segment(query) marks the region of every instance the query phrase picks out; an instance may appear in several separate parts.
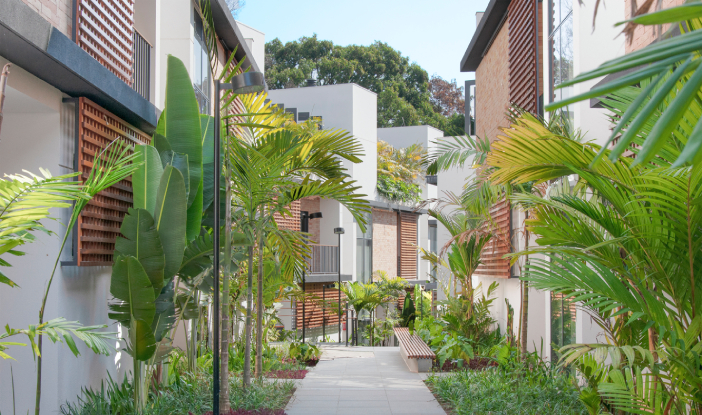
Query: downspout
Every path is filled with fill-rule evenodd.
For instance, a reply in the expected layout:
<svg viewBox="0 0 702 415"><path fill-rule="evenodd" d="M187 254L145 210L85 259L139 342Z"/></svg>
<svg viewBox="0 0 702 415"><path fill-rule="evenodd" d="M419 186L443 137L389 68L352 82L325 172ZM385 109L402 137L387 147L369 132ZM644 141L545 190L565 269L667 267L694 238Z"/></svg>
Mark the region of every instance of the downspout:
<svg viewBox="0 0 702 415"><path fill-rule="evenodd" d="M5 92L7 80L10 72L9 71L11 64L9 63L4 66L0 75L0 132L2 124L3 116L3 111L5 96Z"/></svg>
<svg viewBox="0 0 702 415"><path fill-rule="evenodd" d="M536 102L536 109L537 115L543 116L542 111L542 107L540 104L540 100L539 89L540 85L539 80L540 71L539 64L540 64L539 59L540 48L539 41L539 18L538 20L539 3L541 3L541 0L534 0L535 9L534 13L535 33L535 46L536 86L535 96Z"/></svg>

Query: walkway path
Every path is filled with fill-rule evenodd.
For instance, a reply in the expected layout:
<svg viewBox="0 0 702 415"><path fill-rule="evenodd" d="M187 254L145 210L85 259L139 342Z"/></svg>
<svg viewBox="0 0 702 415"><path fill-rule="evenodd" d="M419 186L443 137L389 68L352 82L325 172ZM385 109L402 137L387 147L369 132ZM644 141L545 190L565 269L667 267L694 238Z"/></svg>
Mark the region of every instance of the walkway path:
<svg viewBox="0 0 702 415"><path fill-rule="evenodd" d="M426 375L411 373L403 361L398 347L349 347L335 346L323 346L324 353L320 362L301 382L286 410L288 415L318 414L341 415L374 415L378 414L397 415L445 415L444 411L423 382Z"/></svg>

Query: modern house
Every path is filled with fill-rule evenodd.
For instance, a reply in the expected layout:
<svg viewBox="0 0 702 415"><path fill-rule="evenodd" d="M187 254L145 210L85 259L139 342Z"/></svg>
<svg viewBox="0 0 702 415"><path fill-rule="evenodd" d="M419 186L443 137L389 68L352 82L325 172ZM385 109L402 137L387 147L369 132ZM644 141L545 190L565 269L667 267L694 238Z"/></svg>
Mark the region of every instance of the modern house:
<svg viewBox="0 0 702 415"><path fill-rule="evenodd" d="M87 174L97 151L116 139L135 144L149 142L164 104L166 64L168 54L181 58L189 70L202 112L212 113L214 96L198 1L187 0L1 0L0 5L0 66L11 63L5 98L0 146L0 174L21 173L23 169L36 173L44 167L56 175L79 171ZM46 314L47 318L64 317L86 325L103 324L110 321L107 314L112 255L120 224L132 200L131 182L123 181L93 199L85 210L66 248L48 299ZM114 344L118 354L108 357L96 356L80 343L81 359L75 359L67 347L46 342L44 347L42 412L53 413L67 400L74 400L84 386L97 388L108 373L120 380L131 367L131 358L122 351L124 344ZM57 236L42 236L26 248L27 256L14 259L6 272L21 288L0 288L0 323L20 328L37 323L43 292L66 229L57 221L47 225ZM232 17L224 0L213 0L211 4L218 45L219 62L224 62L235 49L235 63L245 59L243 66L255 71L263 70L259 39L251 33L244 36ZM16 396L16 408L22 412L34 406L35 364L30 347L16 347L12 354L17 360L0 360L0 413L13 413L12 382L23 389ZM108 331L119 331L115 324Z"/></svg>
<svg viewBox="0 0 702 415"><path fill-rule="evenodd" d="M443 132L426 126L395 128L377 128L377 94L355 84L345 84L317 86L312 80L309 87L269 90L269 99L294 117L297 122L314 117L321 120L323 129L342 129L352 134L362 144L364 155L360 164L346 163L350 178L357 181L373 210L367 218L369 225L364 233L348 211L337 202L321 199L303 200L299 208L303 215L321 212L323 217L309 220L309 230L318 246L313 247L310 270L306 276L305 290L327 300L336 301L337 291L329 286L338 279L336 266L340 266L342 281L370 282L374 271L386 271L390 277L399 276L413 283L428 280L430 270L427 262L420 259L416 247L430 248L431 229L424 210L418 210L413 206L386 201L377 193L377 140L384 140L401 149L416 142L428 147L434 138L443 136ZM336 340L338 316L330 310L321 310L318 302L310 301L305 304L304 318L301 305L286 303L279 312L286 329L302 330L303 320L308 336L332 335L332 340ZM422 183L424 190L423 197L434 197L436 184ZM337 248L339 239L341 244L341 265L336 265ZM342 227L345 233L339 237L333 230ZM330 266L315 270L319 263Z"/></svg>
<svg viewBox="0 0 702 415"><path fill-rule="evenodd" d="M500 133L499 128L509 126L505 115L512 104L547 118L554 115L543 112L544 105L591 88L599 79L562 89L554 89L561 83L573 78L576 74L593 69L608 60L622 55L629 50L614 23L624 20L630 7L617 3L602 5L592 28L595 1L585 1L581 6L578 1L532 0L491 0L484 13L478 13L475 32L460 63L461 71L475 73L474 111L475 125L474 135L495 141ZM519 278L522 262L511 266L502 255L525 249L524 227L525 213L504 202L496 205L490 213L498 228L497 232L502 235L483 251L482 264L475 275L474 284L482 283L484 288L495 280L500 284L492 312L504 332L507 322L507 299L514 310L516 332L522 303ZM528 344L531 350L539 351L543 340L544 358L552 358L551 344L562 345L574 342L596 342L598 330L586 313L552 293L530 290L528 317ZM573 104L560 112L574 130L580 130L586 141L603 142L609 137L611 127L606 111L596 101ZM584 45L608 45L605 49ZM473 173L465 169L461 173L468 175ZM535 243L531 237L529 244Z"/></svg>

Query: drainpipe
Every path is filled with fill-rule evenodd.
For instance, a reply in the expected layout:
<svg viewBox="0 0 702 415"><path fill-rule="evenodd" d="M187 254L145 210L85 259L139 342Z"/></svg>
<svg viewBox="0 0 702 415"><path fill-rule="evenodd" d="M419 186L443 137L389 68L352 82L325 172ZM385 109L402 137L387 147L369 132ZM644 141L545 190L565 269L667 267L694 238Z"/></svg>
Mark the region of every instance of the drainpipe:
<svg viewBox="0 0 702 415"><path fill-rule="evenodd" d="M539 3L541 3L541 0L534 0L534 43L536 51L536 60L535 58L536 66L536 111L537 115L543 116L542 112L541 105L539 105L539 72L540 74L539 65L539 25Z"/></svg>
<svg viewBox="0 0 702 415"><path fill-rule="evenodd" d="M9 63L4 66L0 75L0 131L1 127L3 118L3 111L5 95L6 83L10 72L9 71L11 64Z"/></svg>

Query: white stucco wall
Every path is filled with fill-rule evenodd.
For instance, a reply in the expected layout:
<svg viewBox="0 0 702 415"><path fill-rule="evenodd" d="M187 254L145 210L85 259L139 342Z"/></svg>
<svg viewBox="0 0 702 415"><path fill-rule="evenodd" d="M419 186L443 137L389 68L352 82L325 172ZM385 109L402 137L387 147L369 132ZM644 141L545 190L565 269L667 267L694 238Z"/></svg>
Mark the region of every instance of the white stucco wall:
<svg viewBox="0 0 702 415"><path fill-rule="evenodd" d="M23 168L38 174L41 166L57 176L72 171L72 135L66 135L71 132L73 116L72 105L61 103L62 93L14 65L8 83L2 134L0 138L0 174L20 173ZM52 236L36 233L37 241L21 248L27 254L22 257L2 256L14 266L2 270L19 285L19 289L0 285L0 324L20 329L37 323L44 288L48 280L64 234L67 212L53 209L52 213L59 221L44 221L45 226L57 234ZM115 351L110 357L97 356L77 341L82 356L75 358L65 345L53 344L45 338L43 354L42 413L56 413L60 405L69 400L74 402L82 387L98 387L109 371L115 379L121 379L125 371L117 371L116 367L128 368L132 365L122 352L121 361ZM45 320L61 317L87 325L109 324L105 331L118 331L107 315L110 267L60 267L55 276L46 307ZM13 346L7 351L17 360L0 360L0 413L12 413L12 393L10 367L14 376L16 404L18 414L33 410L36 380L35 364L30 347ZM26 338L16 336L11 341L26 342Z"/></svg>
<svg viewBox="0 0 702 415"><path fill-rule="evenodd" d="M260 71L264 73L265 67L265 34L258 30L244 24L238 21L236 21L237 26L243 35L248 47L251 52L256 63Z"/></svg>
<svg viewBox="0 0 702 415"><path fill-rule="evenodd" d="M350 133L359 141L363 148L362 164L355 164L345 160L344 165L353 179L358 181L357 185L361 186L360 193L366 194L369 200L374 199L376 182L377 158L377 95L366 89L354 84L341 84L302 88L294 88L269 91L269 97L274 104L284 104L286 108L297 108L298 113L303 112L308 112L313 116L322 116L325 129L341 129Z"/></svg>
<svg viewBox="0 0 702 415"><path fill-rule="evenodd" d="M194 5L191 0L168 0L168 4L160 8L160 20L166 24L160 24L160 43L156 56L157 66L156 90L155 105L160 108L164 108L167 70L167 60L169 54L179 58L185 65L190 73L193 67L193 50L194 34L193 21Z"/></svg>

